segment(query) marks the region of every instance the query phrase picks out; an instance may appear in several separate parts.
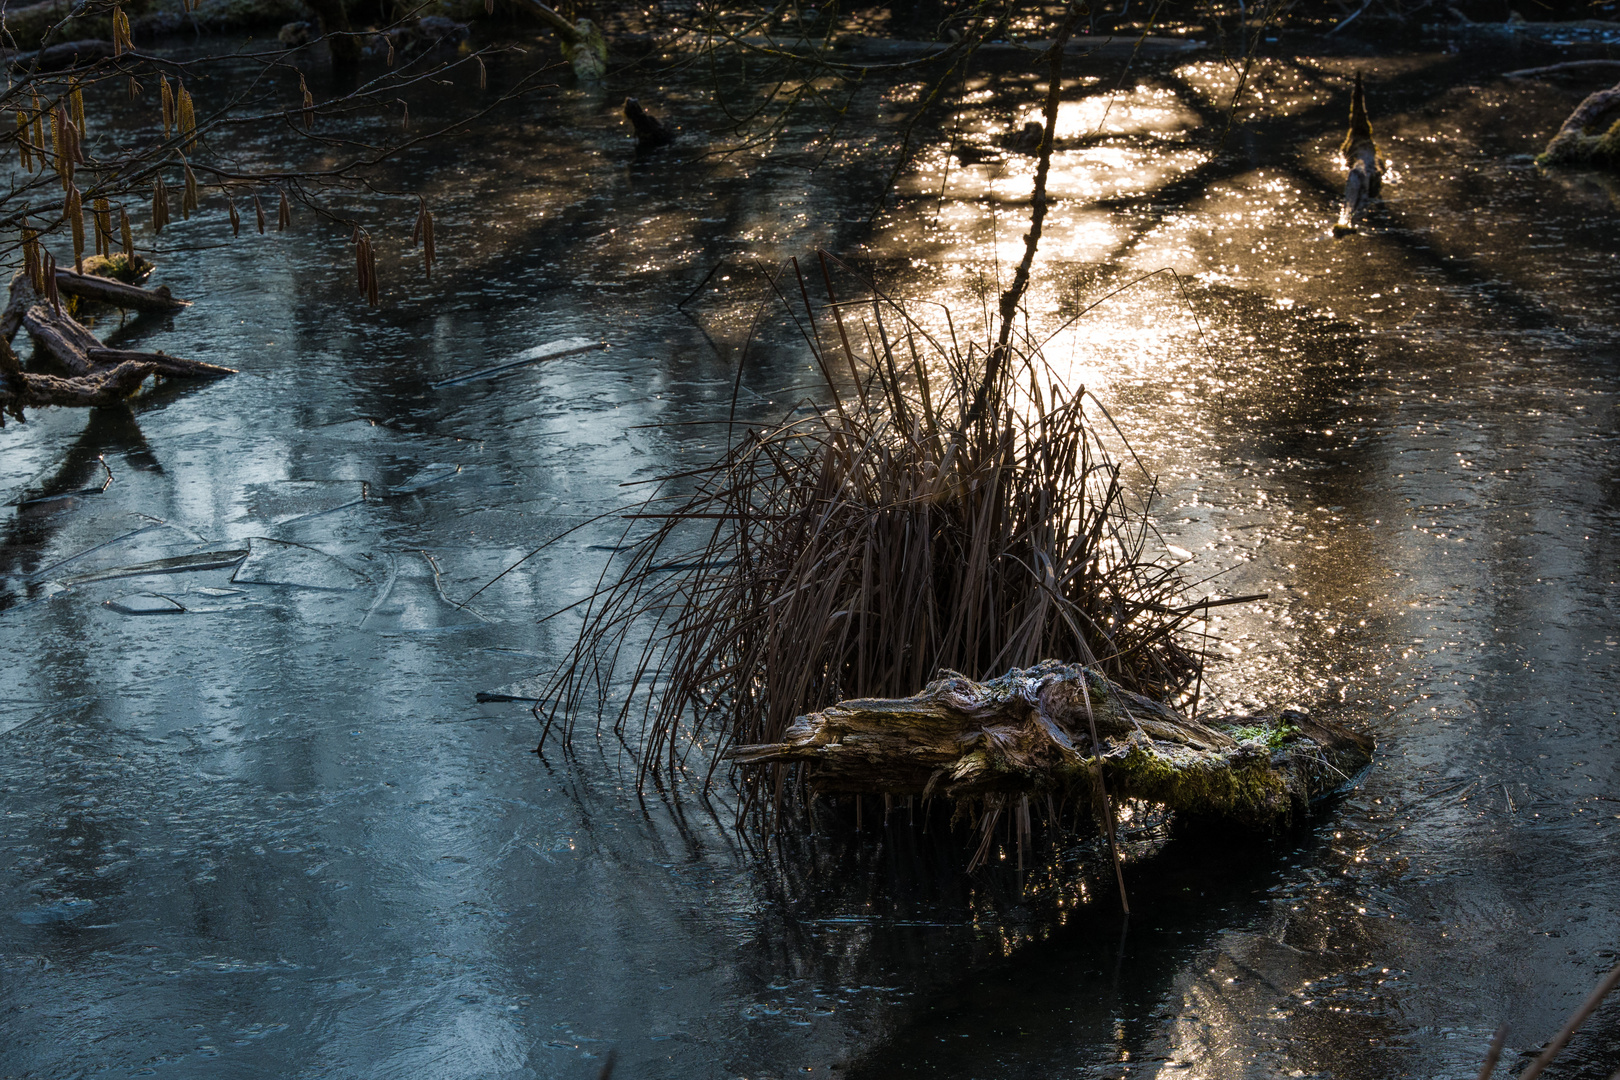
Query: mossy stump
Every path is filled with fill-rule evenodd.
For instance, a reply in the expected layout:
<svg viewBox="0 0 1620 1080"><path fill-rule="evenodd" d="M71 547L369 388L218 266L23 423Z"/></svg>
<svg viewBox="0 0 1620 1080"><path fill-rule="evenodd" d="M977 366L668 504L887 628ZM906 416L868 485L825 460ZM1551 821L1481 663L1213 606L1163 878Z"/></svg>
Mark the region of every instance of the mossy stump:
<svg viewBox="0 0 1620 1080"><path fill-rule="evenodd" d="M945 798L988 808L1009 806L1014 799L1034 797L1092 801L1099 771L1110 797L1146 800L1174 812L1226 820L1255 830L1280 828L1322 798L1348 785L1371 762L1374 740L1296 710L1195 722L1160 702L1129 692L1087 667L1048 661L981 683L950 672L910 699L853 699L796 719L778 743L735 747L726 756L745 766L802 764L815 793Z"/></svg>

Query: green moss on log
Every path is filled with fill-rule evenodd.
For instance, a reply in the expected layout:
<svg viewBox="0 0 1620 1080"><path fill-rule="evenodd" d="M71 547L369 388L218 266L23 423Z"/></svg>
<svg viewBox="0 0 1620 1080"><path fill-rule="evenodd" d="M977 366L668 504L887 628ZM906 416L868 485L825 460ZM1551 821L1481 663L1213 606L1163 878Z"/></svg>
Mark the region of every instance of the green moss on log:
<svg viewBox="0 0 1620 1080"><path fill-rule="evenodd" d="M1620 86L1589 95L1571 114L1536 161L1539 166L1591 166L1620 170Z"/></svg>
<svg viewBox="0 0 1620 1080"><path fill-rule="evenodd" d="M1179 813L1216 818L1260 829L1282 826L1315 801L1345 785L1370 762L1373 740L1294 710L1199 723L1164 704L1126 691L1092 669L1050 661L981 683L952 673L909 699L854 699L796 719L779 743L737 747L727 755L744 766L802 764L811 787L821 793L946 798L991 807L1034 794L1091 804L1099 771L1110 794L1153 802Z"/></svg>

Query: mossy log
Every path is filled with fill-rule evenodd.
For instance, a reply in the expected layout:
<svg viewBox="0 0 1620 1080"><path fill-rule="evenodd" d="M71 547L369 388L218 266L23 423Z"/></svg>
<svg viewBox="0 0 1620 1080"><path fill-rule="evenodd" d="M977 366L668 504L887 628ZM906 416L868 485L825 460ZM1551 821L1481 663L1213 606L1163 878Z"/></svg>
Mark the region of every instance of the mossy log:
<svg viewBox="0 0 1620 1080"><path fill-rule="evenodd" d="M1099 767L1111 797L1141 799L1180 813L1223 819L1252 828L1279 828L1316 801L1350 783L1371 761L1372 739L1293 710L1196 722L1166 705L1127 691L1090 668L1048 661L983 683L950 672L910 699L853 699L796 719L779 743L735 747L726 756L745 766L803 763L810 786L816 793L932 797L1004 807L1011 798L1035 796L1091 800Z"/></svg>
<svg viewBox="0 0 1620 1080"><path fill-rule="evenodd" d="M550 26L558 37L564 57L570 63L579 82L588 85L602 82L607 70L607 50L606 41L599 28L590 19L580 18L571 22L540 0L528 0L526 7Z"/></svg>
<svg viewBox="0 0 1620 1080"><path fill-rule="evenodd" d="M1538 165L1596 165L1620 170L1620 83L1612 88L1595 92L1582 101L1565 121L1537 160Z"/></svg>

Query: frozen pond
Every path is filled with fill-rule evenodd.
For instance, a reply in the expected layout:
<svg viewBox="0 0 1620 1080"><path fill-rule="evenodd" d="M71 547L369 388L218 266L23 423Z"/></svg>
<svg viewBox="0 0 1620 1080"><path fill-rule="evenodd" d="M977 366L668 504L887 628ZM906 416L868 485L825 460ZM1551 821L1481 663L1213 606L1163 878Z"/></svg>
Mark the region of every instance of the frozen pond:
<svg viewBox="0 0 1620 1080"><path fill-rule="evenodd" d="M158 278L196 306L124 337L242 371L207 387L166 386L116 410L39 410L0 437L0 867L0 1076L591 1078L611 1047L622 1077L1035 1077L1471 1077L1498 1022L1512 1022L1509 1058L1549 1037L1614 961L1620 933L1620 727L1614 697L1620 645L1620 194L1588 176L1539 176L1531 156L1585 90L1498 79L1522 57L1434 51L1378 61L1327 57L1260 65L1264 109L1219 141L1231 71L1205 56L1139 69L1076 64L1031 312L1053 362L1095 390L1161 481L1160 524L1218 595L1269 592L1269 601L1226 610L1209 694L1228 705L1295 701L1373 731L1380 758L1360 789L1309 832L1228 846L1141 834L1126 872L1136 914L1123 926L1109 883L1071 872L1020 902L1008 874L968 879L899 822L791 872L759 862L701 802L639 801L624 750L609 737L536 758L537 725L522 703L475 701L479 690L524 696L578 624L538 619L591 589L621 528L596 516L629 505L641 480L700 458L729 396L766 264L825 245L971 321L1021 247L1030 160L950 151L1027 119L1031 84L986 70L963 82L960 110L872 232L873 116L896 105L874 90L823 154L704 156L722 125L700 81L617 87L678 113L690 134L663 158L636 165L610 98L561 89L401 168L401 184L436 203L445 280L427 285L385 257L403 247L415 206L385 240L383 309L358 305L342 231L301 218L291 233L229 244L221 206L165 231ZM1393 168L1386 207L1360 236L1327 236L1350 72L1367 71L1374 125ZM805 355L773 337L750 351L744 399L766 416L813 392ZM1566 1053L1559 1076L1605 1078L1620 1064L1620 1001L1597 1013ZM552 344L564 354L490 378L456 380ZM721 258L730 260L684 314L674 308ZM1166 266L1085 315L1060 329L1085 303ZM580 529L464 602L546 540Z"/></svg>

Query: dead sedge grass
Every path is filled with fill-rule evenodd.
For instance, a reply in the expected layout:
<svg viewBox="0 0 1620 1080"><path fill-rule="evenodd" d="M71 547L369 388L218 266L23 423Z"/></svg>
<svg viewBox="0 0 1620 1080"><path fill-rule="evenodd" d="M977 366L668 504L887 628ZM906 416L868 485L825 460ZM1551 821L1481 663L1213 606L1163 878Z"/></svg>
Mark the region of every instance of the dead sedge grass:
<svg viewBox="0 0 1620 1080"><path fill-rule="evenodd" d="M826 399L813 413L757 428L734 425L727 449L709 464L663 481L630 519L653 528L627 551L628 564L584 602L582 631L544 693L546 732L559 723L570 737L576 717L621 694L614 728L640 742L642 779L674 778L692 769L710 781L729 746L777 742L793 718L851 697L909 697L946 668L980 679L1050 658L1092 665L1128 689L1163 699L1184 691L1201 661L1178 637L1195 607L1179 606L1184 581L1156 558L1162 546L1094 425L1101 408L1078 386L1065 386L1031 341L961 346L952 327L935 337L898 302L870 286L860 303L837 303L825 255L821 266L828 303L816 311L797 263L774 282L819 366Z"/></svg>

